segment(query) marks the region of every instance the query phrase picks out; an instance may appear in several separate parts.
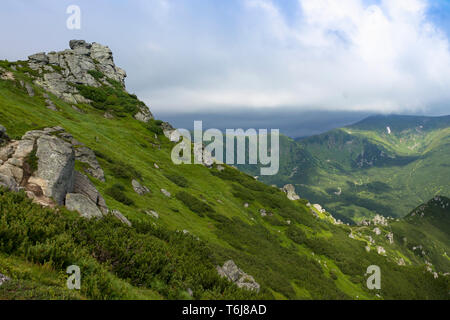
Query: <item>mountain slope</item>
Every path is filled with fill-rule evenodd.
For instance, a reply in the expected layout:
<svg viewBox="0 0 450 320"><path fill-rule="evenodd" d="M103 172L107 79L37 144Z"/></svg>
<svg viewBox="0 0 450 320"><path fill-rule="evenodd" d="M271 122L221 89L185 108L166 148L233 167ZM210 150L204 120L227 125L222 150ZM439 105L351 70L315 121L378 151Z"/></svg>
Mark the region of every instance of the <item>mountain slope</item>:
<svg viewBox="0 0 450 320"><path fill-rule="evenodd" d="M300 195L323 205L344 221L351 222L359 221L365 217L372 217L377 213L386 216L403 217L415 207L436 195L450 195L450 184L448 178L450 171L448 160L450 156L450 116L440 117L388 116L374 116L348 127L333 130L323 134L295 141L288 139L286 144L281 143L281 169L277 176L259 178L266 183L281 186L288 183L294 184ZM305 159L314 159L307 161L306 170L302 170ZM246 167L241 167L245 171L251 173ZM296 151L291 150L302 150L302 154Z"/></svg>
<svg viewBox="0 0 450 320"><path fill-rule="evenodd" d="M0 298L72 298L117 299L139 298L150 299L249 299L253 298L302 299L448 299L448 277L443 275L449 266L429 258L439 273L437 280L426 268L424 261L410 259L405 266L398 265L398 255L407 255L407 248L392 248L380 239L387 256L366 249L368 238L354 239L348 236L360 228L336 224L330 215L311 207L306 200L289 201L284 193L228 166L173 165L170 155L174 145L164 136L162 122L153 120L137 121L135 108L123 108L132 101L141 106L135 97L127 94L124 88L106 85L78 91L86 100L82 102L69 102L44 89L39 83L42 74L31 69L28 62L2 62L0 86L0 123L6 127L9 137L17 140L30 130L61 126L78 141L94 151L105 177L104 182L91 175L82 163L76 161L75 168L86 175L104 198L109 210L119 210L133 225L127 226L110 214L101 219L87 220L59 205L53 210L31 203L24 192L16 193L0 190L0 272L13 279L0 287ZM259 293L245 290L219 276L216 267L231 259L261 286ZM82 267L84 283L79 293L65 289L65 269L72 264ZM378 291L367 290L365 272L369 265L379 265L383 271L383 288ZM139 195L131 183L135 178L151 192ZM110 95L112 87L118 100L106 102L102 94ZM33 288L27 294L22 288Z"/></svg>

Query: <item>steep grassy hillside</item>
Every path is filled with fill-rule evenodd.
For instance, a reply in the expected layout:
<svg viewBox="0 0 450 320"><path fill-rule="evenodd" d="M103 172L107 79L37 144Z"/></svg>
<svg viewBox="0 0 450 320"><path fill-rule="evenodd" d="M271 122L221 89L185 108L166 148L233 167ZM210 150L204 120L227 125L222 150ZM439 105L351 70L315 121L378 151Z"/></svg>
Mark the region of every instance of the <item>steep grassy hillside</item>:
<svg viewBox="0 0 450 320"><path fill-rule="evenodd" d="M135 97L121 93L106 107L118 111L105 119L104 95L98 97L88 90L92 104L69 104L50 94L50 98L58 111L47 108L42 88L33 85L34 96L30 96L20 82L32 83L32 77L38 76L28 69L23 61L18 65L2 61L1 66L13 76L0 80L0 123L5 126L11 138L19 138L28 130L61 125L78 140L94 150L105 173L106 182L92 181L104 197L109 208L119 210L133 223L131 228L111 217L89 221L61 207L57 210L43 209L26 198L25 194L0 191L0 272L13 279L0 287L0 298L137 299L253 299L448 299L449 278L441 273L448 271L448 264L429 258L439 273L437 280L426 268L424 261L411 259L403 266L398 265L397 256L408 256L408 248L384 245L387 256L365 249L368 240L362 233L358 240L348 236L359 231L348 226L334 224L330 215L310 207L307 200L290 201L278 188L270 187L229 166L208 168L202 165L173 165L170 156L173 145L163 134L160 121L138 122L123 104L128 105ZM219 277L215 267L231 259L240 267L261 285L260 293L246 291ZM72 292L65 288L65 268L73 264L81 266L83 279L81 291ZM382 290L367 290L365 272L369 265L379 265L382 271ZM136 177L152 191L143 197L134 192L130 181ZM159 218L146 214L150 210L157 211ZM161 188L171 193L170 198L162 193ZM267 215L261 215L261 208L267 211ZM78 163L78 170L83 171L83 165Z"/></svg>
<svg viewBox="0 0 450 320"><path fill-rule="evenodd" d="M301 196L323 205L343 221L354 222L379 214L394 217L402 217L409 213L412 209L436 195L450 195L450 167L448 161L450 157L450 117L375 116L362 121L354 125L296 141L286 138L281 139L281 168L278 175L271 177L259 177L263 182L280 186L289 183L294 184L298 192ZM256 168L242 167L241 169L252 174L256 174Z"/></svg>

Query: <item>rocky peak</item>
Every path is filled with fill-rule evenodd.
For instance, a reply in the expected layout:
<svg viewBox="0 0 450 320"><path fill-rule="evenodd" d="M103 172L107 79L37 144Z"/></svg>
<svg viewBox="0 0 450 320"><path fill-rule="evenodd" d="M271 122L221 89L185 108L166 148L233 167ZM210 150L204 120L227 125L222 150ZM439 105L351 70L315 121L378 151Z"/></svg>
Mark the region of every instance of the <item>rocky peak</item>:
<svg viewBox="0 0 450 320"><path fill-rule="evenodd" d="M126 72L122 69L115 65L112 52L109 47L96 43L89 43L83 40L71 40L69 43L70 49L58 52L51 52L47 53L43 52L34 54L29 56L28 64L31 69L36 71L40 74L35 79L34 83L63 100L69 103L75 104L80 103L90 103L91 101L82 95L76 85L81 85L98 88L102 86L112 86L111 81L119 84L125 91L125 84ZM147 122L153 117L147 106L141 106L139 111L134 115L137 120Z"/></svg>

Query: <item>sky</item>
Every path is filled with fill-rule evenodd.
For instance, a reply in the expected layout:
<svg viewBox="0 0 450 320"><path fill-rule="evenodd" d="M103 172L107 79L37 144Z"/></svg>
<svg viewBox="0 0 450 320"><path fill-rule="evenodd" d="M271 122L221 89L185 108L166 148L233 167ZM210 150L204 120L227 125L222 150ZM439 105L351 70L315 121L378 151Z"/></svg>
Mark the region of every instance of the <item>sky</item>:
<svg viewBox="0 0 450 320"><path fill-rule="evenodd" d="M280 123L297 118L300 126L311 122L311 117L303 116L315 112L317 120L322 115L388 113L441 115L450 113L450 51L449 47L450 27L450 0L178 0L96 0L92 1L38 0L3 0L0 15L0 58L12 60L23 59L35 52L67 49L69 39L82 39L107 45L113 50L115 63L127 71L127 88L147 103L155 115L179 122L203 115L218 115L216 119L229 119L225 126L245 117L266 115L265 125L269 126L274 119ZM78 5L81 10L81 30L69 30L66 26L67 15L66 10L69 5ZM354 116L340 122L331 115L323 129L353 120ZM294 135L304 135L299 131Z"/></svg>

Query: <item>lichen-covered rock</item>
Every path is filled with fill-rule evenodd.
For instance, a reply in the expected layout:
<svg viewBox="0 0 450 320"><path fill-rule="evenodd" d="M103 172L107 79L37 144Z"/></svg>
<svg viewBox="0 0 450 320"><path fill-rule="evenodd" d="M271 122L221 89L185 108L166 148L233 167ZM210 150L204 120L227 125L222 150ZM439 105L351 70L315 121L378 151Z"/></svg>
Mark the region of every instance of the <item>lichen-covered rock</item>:
<svg viewBox="0 0 450 320"><path fill-rule="evenodd" d="M14 192L18 192L19 191L19 187L14 178L10 176L6 175L0 173L0 186L5 188Z"/></svg>
<svg viewBox="0 0 450 320"><path fill-rule="evenodd" d="M92 102L81 95L78 88L72 84L89 86L91 87L110 86L110 79L116 82L125 89L125 84L126 72L122 69L116 66L113 59L113 55L109 47L96 43L88 43L83 40L71 40L69 43L70 49L58 52L40 53L29 56L28 64L31 69L38 71L41 75L35 79L34 83L49 92L71 104L84 103ZM146 106L141 106L134 117L140 121L147 122L154 117ZM30 87L26 87L29 94L34 96L34 92L31 92ZM47 104L53 110L58 110L53 105ZM93 72L101 73L104 76L96 76Z"/></svg>
<svg viewBox="0 0 450 320"><path fill-rule="evenodd" d="M96 205L86 196L81 194L67 193L65 202L67 210L76 211L82 216L89 219L92 218L99 218L104 217L102 213Z"/></svg>
<svg viewBox="0 0 450 320"><path fill-rule="evenodd" d="M100 208L103 213L108 213L108 208L104 199L98 191L94 185L89 179L88 177L81 173L75 170L74 175L74 182L73 193L82 194L86 196Z"/></svg>
<svg viewBox="0 0 450 320"><path fill-rule="evenodd" d="M80 148L75 148L75 156L76 160L77 160L88 165L89 167L85 169L87 173L94 177L95 178L105 183L105 179L104 172L99 163L94 152L90 148L86 147L78 147Z"/></svg>
<svg viewBox="0 0 450 320"><path fill-rule="evenodd" d="M259 292L260 286L253 277L247 274L237 267L233 260L228 260L230 261L225 262L222 267L217 266L217 270L220 276L225 277L230 281L235 283L239 288L241 288L254 291Z"/></svg>
<svg viewBox="0 0 450 320"><path fill-rule="evenodd" d="M151 191L146 187L141 185L137 180L133 179L132 182L132 186L135 192L140 195L142 196L149 193Z"/></svg>
<svg viewBox="0 0 450 320"><path fill-rule="evenodd" d="M294 200L298 200L301 198L296 194L295 189L295 187L291 184L286 184L282 189L283 192L285 192L289 200L296 201Z"/></svg>
<svg viewBox="0 0 450 320"><path fill-rule="evenodd" d="M41 186L46 197L52 198L60 205L64 204L65 195L73 191L75 157L74 152L70 144L54 136L43 135L36 141L37 147L36 155L38 158L38 169L36 175L36 177L43 179L47 182L45 186Z"/></svg>

